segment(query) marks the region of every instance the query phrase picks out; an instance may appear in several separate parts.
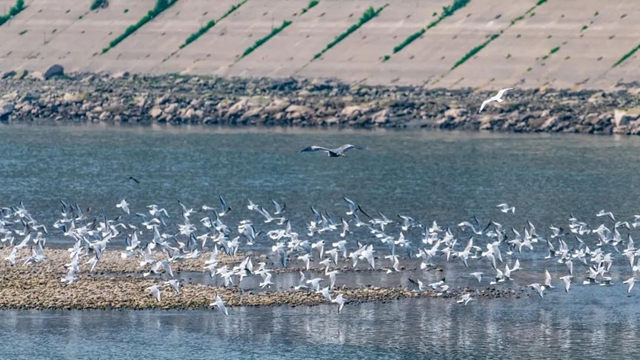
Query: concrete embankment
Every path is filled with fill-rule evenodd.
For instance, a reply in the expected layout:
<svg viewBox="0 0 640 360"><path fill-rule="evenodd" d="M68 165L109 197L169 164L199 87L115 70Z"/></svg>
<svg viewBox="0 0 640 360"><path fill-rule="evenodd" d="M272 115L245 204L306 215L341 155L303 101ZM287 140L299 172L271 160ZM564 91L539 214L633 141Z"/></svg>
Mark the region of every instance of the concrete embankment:
<svg viewBox="0 0 640 360"><path fill-rule="evenodd" d="M526 90L516 89L508 92L503 103L492 102L479 115L478 108L492 92L479 92L468 89L455 90L427 89L420 87L381 87L361 85L350 85L328 80L262 79L232 79L167 75L163 76L117 76L86 74L76 74L42 80L43 74L31 74L33 78L20 79L10 78L0 81L0 122L27 123L42 121L148 124L160 123L179 124L208 124L273 126L426 128L486 130L516 132L570 132L604 134L640 134L640 97L633 91L606 92L591 90L576 91L545 89Z"/></svg>
<svg viewBox="0 0 640 360"><path fill-rule="evenodd" d="M515 1L493 0L444 0L422 1L396 0L225 0L170 0L102 0L99 8L90 11L92 1L62 0L25 0L25 5L0 26L0 71L21 70L42 71L54 63L60 63L70 72L126 71L145 74L176 73L230 77L317 78L336 78L343 82L373 85L410 85L431 88L470 88L492 89L510 86L533 89L545 86L568 89L615 89L631 85L637 87L640 74L640 38L640 2L633 0L527 0ZM0 0L0 12L8 13L17 0ZM127 35L113 46L109 45L122 34ZM138 23L133 32L126 28ZM145 18L150 10L154 15Z"/></svg>

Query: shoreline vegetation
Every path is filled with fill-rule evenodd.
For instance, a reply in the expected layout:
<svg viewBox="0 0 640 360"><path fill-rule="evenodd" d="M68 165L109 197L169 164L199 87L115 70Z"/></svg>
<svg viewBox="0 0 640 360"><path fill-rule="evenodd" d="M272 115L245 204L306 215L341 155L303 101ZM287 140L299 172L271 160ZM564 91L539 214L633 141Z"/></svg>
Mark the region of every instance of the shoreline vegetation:
<svg viewBox="0 0 640 360"><path fill-rule="evenodd" d="M351 85L328 79L222 78L171 74L155 76L121 73L115 74L63 73L62 67L55 65L44 74L38 72L14 71L3 73L0 82L0 123L31 123L54 122L66 123L163 124L277 126L355 128L410 128L480 130L503 132L587 133L594 134L640 134L640 83L618 84L616 91L588 90L576 91L546 88L511 90L502 104L492 103L478 115L480 104L496 92L470 89L429 89L413 87Z"/></svg>

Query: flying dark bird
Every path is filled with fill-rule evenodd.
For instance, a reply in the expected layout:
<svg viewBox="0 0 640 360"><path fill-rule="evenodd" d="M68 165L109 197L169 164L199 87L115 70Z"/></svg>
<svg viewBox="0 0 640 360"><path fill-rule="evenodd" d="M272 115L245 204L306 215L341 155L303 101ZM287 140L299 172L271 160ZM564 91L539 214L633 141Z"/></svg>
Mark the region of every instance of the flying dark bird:
<svg viewBox="0 0 640 360"><path fill-rule="evenodd" d="M322 151L327 153L329 157L339 157L346 156L346 152L351 149L365 150L365 148L349 144L346 144L342 146L334 149L331 149L314 145L306 148L299 151L299 153Z"/></svg>
<svg viewBox="0 0 640 360"><path fill-rule="evenodd" d="M137 183L138 184L140 184L140 181L139 181L135 178L131 176L130 175L129 180L131 180Z"/></svg>

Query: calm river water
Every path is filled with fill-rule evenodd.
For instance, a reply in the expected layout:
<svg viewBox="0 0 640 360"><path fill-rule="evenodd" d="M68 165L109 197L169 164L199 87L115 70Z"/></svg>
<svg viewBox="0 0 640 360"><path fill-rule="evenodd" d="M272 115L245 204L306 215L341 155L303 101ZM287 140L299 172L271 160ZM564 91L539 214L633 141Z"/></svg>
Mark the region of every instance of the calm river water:
<svg viewBox="0 0 640 360"><path fill-rule="evenodd" d="M104 206L110 217L122 214L114 205L125 197L133 212L145 212L149 203L165 207L175 221L179 216L178 200L196 209L203 204L219 207L218 196L223 195L233 210L224 220L233 229L240 219L251 218L261 231L276 228L245 207L248 198L272 211L271 198L285 203L293 227L303 234L305 224L313 219L309 205L328 211L336 221L345 214L344 195L358 202L372 216L381 212L394 220L398 214L409 215L429 226L434 219L443 226L453 226L476 215L485 223L491 219L521 229L529 218L545 237L551 224L566 227L570 213L592 225L605 221L594 214L603 209L612 211L617 219L631 221L640 210L639 191L640 139L624 137L405 131L327 131L298 129L164 128L115 128L92 126L0 126L0 206L18 205L21 200L36 220L49 226L59 217L60 199L96 209ZM407 300L373 304L348 304L339 316L331 306L231 309L228 318L215 311L87 311L57 312L8 310L0 312L0 358L13 359L121 358L268 359L285 358L302 359L522 358L638 358L640 308L634 291L629 298L622 283L632 272L616 259L614 285L609 287L576 285L568 295L558 286L543 298L478 300L464 307L451 300L435 299ZM347 143L368 147L366 151L351 150L346 158L329 158L320 153L297 154L300 149L313 144L334 147ZM516 207L516 215L502 214L495 206L504 201ZM56 229L47 237L52 244L69 244ZM258 239L254 249L268 249L273 242L264 236ZM533 262L547 254L540 247L529 257ZM420 232L408 234L409 241L419 245ZM402 276L390 275L385 279L407 284ZM377 281L362 274L359 286ZM285 281L295 285L296 276ZM128 180L133 175L141 184ZM129 221L140 221L130 214Z"/></svg>

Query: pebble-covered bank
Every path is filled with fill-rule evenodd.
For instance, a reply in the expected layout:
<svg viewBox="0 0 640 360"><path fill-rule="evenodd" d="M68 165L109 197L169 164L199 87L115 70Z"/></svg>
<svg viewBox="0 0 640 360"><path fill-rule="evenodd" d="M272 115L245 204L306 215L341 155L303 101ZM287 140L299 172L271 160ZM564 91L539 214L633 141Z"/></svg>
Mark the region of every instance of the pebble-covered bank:
<svg viewBox="0 0 640 360"><path fill-rule="evenodd" d="M68 284L61 282L66 273L65 263L69 262L69 252L65 250L47 249L47 260L41 263L24 265L20 262L13 266L7 261L0 262L0 308L9 309L190 309L209 308L217 293L230 307L243 306L311 306L330 302L321 295L312 291L302 290L277 291L249 290L242 290L235 286L225 287L217 287L183 281L180 287L180 294L176 294L163 277L158 275L143 277L139 275L138 261L126 260L121 259L118 251L107 251L93 273L85 270L78 273L78 281ZM522 289L498 289L494 288L474 289L463 288L453 289L443 292L429 289L421 294L404 287L385 287L368 286L355 288L337 287L333 290L333 294L342 294L350 303L371 302L381 302L405 298L426 297L441 297L455 301L461 294L470 293L476 298L496 298L505 297L514 298L530 296ZM173 263L174 271L203 271L204 258L184 263ZM161 301L158 302L147 288L156 284L161 290ZM233 258L224 258L221 263L235 264L237 259ZM2 249L0 253L3 257L8 256L8 249Z"/></svg>
<svg viewBox="0 0 640 360"><path fill-rule="evenodd" d="M344 84L327 79L231 79L174 75L152 76L121 74L64 74L62 67L53 66L44 73L4 72L0 81L0 122L25 123L46 121L151 124L155 123L180 124L289 126L375 128L428 128L481 130L515 132L547 132L613 134L640 134L640 85L629 84L614 92L587 90L577 91L546 89L524 90L514 89L505 95L503 104L491 103L478 115L482 101L493 95L494 91L427 89L416 87L377 87Z"/></svg>

